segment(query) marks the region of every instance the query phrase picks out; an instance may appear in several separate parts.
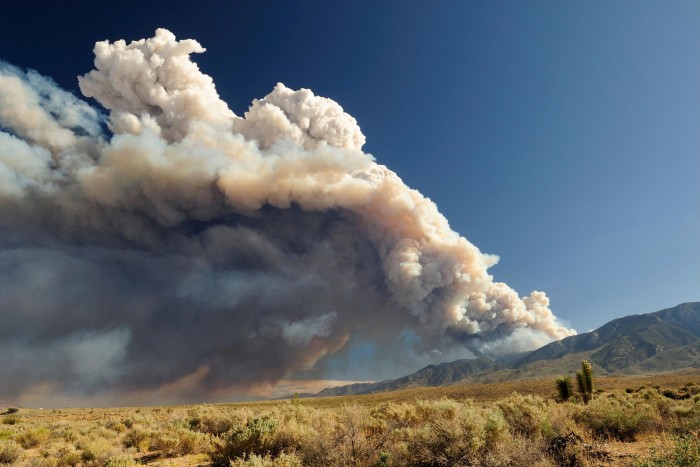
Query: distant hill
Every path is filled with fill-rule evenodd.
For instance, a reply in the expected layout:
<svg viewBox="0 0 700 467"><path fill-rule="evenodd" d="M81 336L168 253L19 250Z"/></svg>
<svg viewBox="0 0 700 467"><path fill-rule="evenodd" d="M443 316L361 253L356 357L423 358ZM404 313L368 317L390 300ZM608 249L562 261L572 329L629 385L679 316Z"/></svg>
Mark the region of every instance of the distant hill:
<svg viewBox="0 0 700 467"><path fill-rule="evenodd" d="M546 345L527 354L513 365L517 368L525 366L534 361L559 359L566 355L590 351L590 361L609 372L619 370L635 365L666 350L685 346L700 339L700 302L682 304L675 307L648 314L633 315L613 320L593 331L566 338Z"/></svg>
<svg viewBox="0 0 700 467"><path fill-rule="evenodd" d="M614 374L633 375L644 375L648 374L674 372L691 368L700 369L700 340L692 344L682 347L668 350L645 360L640 363L616 372Z"/></svg>
<svg viewBox="0 0 700 467"><path fill-rule="evenodd" d="M463 379L467 376L498 368L496 361L483 357L476 359L466 359L445 363L430 365L412 374L397 379L373 383L361 383L325 389L314 395L318 397L356 395L426 386L444 386Z"/></svg>
<svg viewBox="0 0 700 467"><path fill-rule="evenodd" d="M690 302L652 313L628 316L610 321L596 330L563 339L546 345L536 350L522 354L505 362L499 362L484 357L430 365L414 373L401 378L374 383L362 383L325 389L316 394L305 394L301 397L318 397L365 394L424 386L441 386L474 382L496 382L528 378L547 377L577 371L583 358L592 361L596 374L651 374L677 371L688 368L700 368L700 302Z"/></svg>

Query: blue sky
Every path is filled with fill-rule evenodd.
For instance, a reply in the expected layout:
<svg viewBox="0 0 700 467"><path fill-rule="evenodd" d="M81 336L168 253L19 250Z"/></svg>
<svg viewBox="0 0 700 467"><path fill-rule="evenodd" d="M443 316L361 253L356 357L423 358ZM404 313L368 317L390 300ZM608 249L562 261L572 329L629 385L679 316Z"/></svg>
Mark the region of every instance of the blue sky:
<svg viewBox="0 0 700 467"><path fill-rule="evenodd" d="M44 6L42 2L7 2L0 20L0 59L53 77L59 85L78 94L76 76L92 69L94 41L150 37L158 26L168 28L180 38L195 38L209 50L194 58L215 81L219 92L237 114L243 114L252 99L266 95L279 80L292 88L305 87L339 102L359 123L368 139L365 150L399 174L407 184L434 200L455 229L483 250L502 257L491 273L523 294L542 289L550 296L552 311L582 332L619 316L653 311L700 298L700 5L694 1L533 1L409 2L368 1L338 2L211 2L196 6L191 2L120 2L116 4L81 2Z"/></svg>

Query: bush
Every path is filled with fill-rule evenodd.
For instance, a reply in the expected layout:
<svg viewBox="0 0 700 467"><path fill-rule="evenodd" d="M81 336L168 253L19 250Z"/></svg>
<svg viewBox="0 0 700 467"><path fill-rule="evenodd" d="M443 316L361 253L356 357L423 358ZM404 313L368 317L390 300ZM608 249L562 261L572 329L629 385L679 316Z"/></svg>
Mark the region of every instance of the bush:
<svg viewBox="0 0 700 467"><path fill-rule="evenodd" d="M660 420L658 415L650 404L632 400L604 399L598 398L575 416L577 422L582 423L590 429L595 436L602 438L610 438L628 442L636 440L637 435L652 430L659 425Z"/></svg>
<svg viewBox="0 0 700 467"><path fill-rule="evenodd" d="M122 453L120 448L114 445L114 441L103 438L90 439L86 438L82 438L76 442L76 447L81 450L81 458L86 465L102 466L111 457L119 455Z"/></svg>
<svg viewBox="0 0 700 467"><path fill-rule="evenodd" d="M21 458L23 454L23 450L20 445L13 441L0 441L0 464L12 464L16 462Z"/></svg>
<svg viewBox="0 0 700 467"><path fill-rule="evenodd" d="M210 455L215 464L220 465L227 465L233 460L242 458L245 459L254 454L263 455L270 454L274 432L275 432L277 425L276 421L267 416L249 418L245 425L236 427L225 434L222 440L216 441Z"/></svg>
<svg viewBox="0 0 700 467"><path fill-rule="evenodd" d="M41 428L33 430L27 431L22 432L15 436L15 440L25 449L35 448L48 439L50 434L46 428Z"/></svg>
<svg viewBox="0 0 700 467"><path fill-rule="evenodd" d="M508 398L497 402L497 406L501 411L513 434L517 436L523 436L529 438L545 435L550 428L548 417L546 404L542 398L538 396L528 395L523 395L515 393Z"/></svg>
<svg viewBox="0 0 700 467"><path fill-rule="evenodd" d="M676 438L675 445L671 452L660 453L653 451L649 457L636 463L634 467L695 467L700 465L700 441L695 437L686 434Z"/></svg>
<svg viewBox="0 0 700 467"><path fill-rule="evenodd" d="M131 457L127 456L113 456L105 460L104 467L134 467L138 465Z"/></svg>
<svg viewBox="0 0 700 467"><path fill-rule="evenodd" d="M486 451L491 451L497 449L498 445L504 442L507 442L508 436L508 425L501 411L499 410L492 410L487 413L484 426L484 447Z"/></svg>
<svg viewBox="0 0 700 467"><path fill-rule="evenodd" d="M9 425L14 425L19 423L21 419L19 415L13 414L8 414L3 416L2 420L2 424Z"/></svg>
<svg viewBox="0 0 700 467"><path fill-rule="evenodd" d="M104 424L105 428L112 431L118 433L116 434L123 433L128 427L122 422L121 422L113 420L109 420ZM133 425L133 423L130 424Z"/></svg>
<svg viewBox="0 0 700 467"><path fill-rule="evenodd" d="M41 448L40 453L43 459L41 465L48 467L59 467L76 466L81 463L82 459L81 453L75 450L73 445L60 440L53 440Z"/></svg>
<svg viewBox="0 0 700 467"><path fill-rule="evenodd" d="M408 441L408 451L412 454L417 465L462 465L478 458L482 449L485 445L486 433L486 422L482 414L469 403L463 404L447 399L438 401L426 402L418 402L418 411L421 415L421 426L409 432ZM494 416L491 429L494 434L498 432L499 420Z"/></svg>
<svg viewBox="0 0 700 467"><path fill-rule="evenodd" d="M252 455L247 460L239 459L229 462L231 467L302 467L302 461L294 454L283 454L278 457Z"/></svg>
<svg viewBox="0 0 700 467"><path fill-rule="evenodd" d="M138 427L136 427L129 430L125 435L121 443L127 448L132 447L136 448L138 452L147 451L149 447L150 443L150 433Z"/></svg>
<svg viewBox="0 0 700 467"><path fill-rule="evenodd" d="M218 410L206 406L205 408L192 410L188 413L189 417L187 424L191 430L216 436L221 436L233 429L236 426L244 423L252 415L250 412L238 410L228 414L225 414Z"/></svg>
<svg viewBox="0 0 700 467"><path fill-rule="evenodd" d="M160 430L151 437L150 449L161 451L162 455L167 456L181 456L194 453L200 453L207 450L209 441L205 434L194 432L179 426L171 426Z"/></svg>

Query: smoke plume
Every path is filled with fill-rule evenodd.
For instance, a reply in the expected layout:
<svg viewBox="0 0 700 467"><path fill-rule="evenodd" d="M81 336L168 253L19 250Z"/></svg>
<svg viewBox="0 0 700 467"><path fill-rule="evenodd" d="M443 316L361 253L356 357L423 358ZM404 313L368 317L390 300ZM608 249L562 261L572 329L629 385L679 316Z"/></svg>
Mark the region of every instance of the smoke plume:
<svg viewBox="0 0 700 467"><path fill-rule="evenodd" d="M254 101L244 116L236 116L218 94L212 78L202 73L189 56L206 50L195 40L178 41L172 33L160 28L152 39L95 44L95 69L78 78L81 92L104 106L109 115L57 87L50 79L0 63L0 354L0 399L20 400L38 392L90 397L99 394L114 403L152 394L183 401L214 397L224 399L263 387L310 369L324 356L343 355L355 340L367 341L394 360L410 354L416 363L446 352L503 354L573 334L550 311L547 295L537 291L523 298L505 284L495 282L487 270L498 261L452 230L433 202L409 187L394 173L362 151L365 138L355 120L334 101L278 84L267 97Z"/></svg>

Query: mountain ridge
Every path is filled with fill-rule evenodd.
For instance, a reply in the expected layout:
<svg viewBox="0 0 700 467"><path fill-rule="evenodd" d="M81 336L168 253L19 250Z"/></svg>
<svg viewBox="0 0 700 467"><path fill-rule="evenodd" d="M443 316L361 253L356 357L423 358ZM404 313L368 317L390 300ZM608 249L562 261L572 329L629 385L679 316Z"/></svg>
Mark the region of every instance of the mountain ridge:
<svg viewBox="0 0 700 467"><path fill-rule="evenodd" d="M700 302L686 302L673 307L649 313L624 316L604 324L595 330L562 339L501 362L485 357L433 364L400 378L372 383L358 383L350 385L326 388L316 394L303 394L299 397L319 397L357 395L397 390L420 386L442 386L467 382L491 382L547 376L571 372L584 358L591 361L597 374L643 374L664 372L664 367L676 371L686 368L700 368Z"/></svg>

